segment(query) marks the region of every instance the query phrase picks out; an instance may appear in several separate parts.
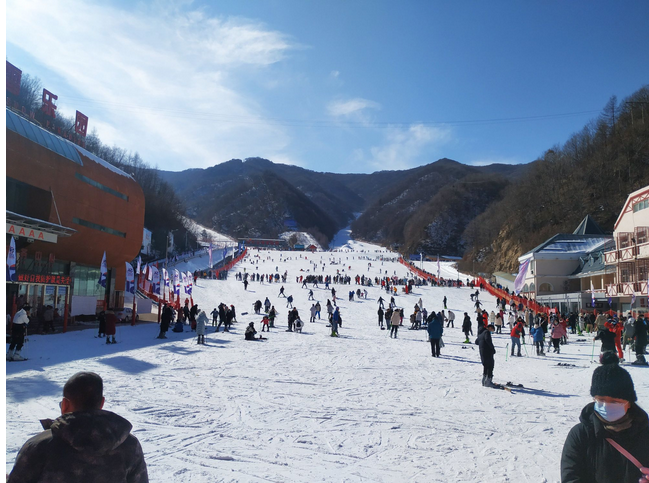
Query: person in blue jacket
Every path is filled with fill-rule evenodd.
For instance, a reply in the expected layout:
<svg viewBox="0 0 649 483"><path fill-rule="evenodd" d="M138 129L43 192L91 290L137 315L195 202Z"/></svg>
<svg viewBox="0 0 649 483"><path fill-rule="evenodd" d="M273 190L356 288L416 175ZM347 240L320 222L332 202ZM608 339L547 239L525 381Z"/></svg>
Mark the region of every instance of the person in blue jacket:
<svg viewBox="0 0 649 483"><path fill-rule="evenodd" d="M544 334L543 330L537 322L534 327L529 330L533 336L533 340L536 350L538 356L545 356L544 349Z"/></svg>
<svg viewBox="0 0 649 483"><path fill-rule="evenodd" d="M440 340L442 336L443 332L443 326L442 321L443 319L441 313L438 313L428 324L427 328L433 357L440 357Z"/></svg>

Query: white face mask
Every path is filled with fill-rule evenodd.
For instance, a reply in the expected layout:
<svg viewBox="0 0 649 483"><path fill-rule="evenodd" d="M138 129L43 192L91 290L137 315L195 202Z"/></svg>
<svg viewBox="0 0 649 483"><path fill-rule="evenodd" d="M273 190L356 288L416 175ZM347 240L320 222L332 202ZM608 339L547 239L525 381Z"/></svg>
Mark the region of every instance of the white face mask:
<svg viewBox="0 0 649 483"><path fill-rule="evenodd" d="M627 403L608 403L595 401L594 410L604 419L609 422L614 422L622 418L626 414L627 410Z"/></svg>

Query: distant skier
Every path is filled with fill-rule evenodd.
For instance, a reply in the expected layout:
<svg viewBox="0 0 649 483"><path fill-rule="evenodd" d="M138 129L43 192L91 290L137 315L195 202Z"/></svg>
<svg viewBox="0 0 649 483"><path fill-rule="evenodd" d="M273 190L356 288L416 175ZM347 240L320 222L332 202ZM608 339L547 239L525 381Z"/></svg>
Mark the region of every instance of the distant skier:
<svg viewBox="0 0 649 483"><path fill-rule="evenodd" d="M378 302L380 308L383 309L384 307L384 299L381 297L379 297Z"/></svg>
<svg viewBox="0 0 649 483"><path fill-rule="evenodd" d="M493 325L489 325L486 330L483 330L478 337L476 342L479 346L480 357L483 367L482 385L485 387L494 387L492 380L494 367L495 365L494 356L496 352L492 340L491 334L495 331L495 327Z"/></svg>
<svg viewBox="0 0 649 483"><path fill-rule="evenodd" d="M313 290L309 290L309 295L308 300L315 300L314 297L314 295Z"/></svg>
<svg viewBox="0 0 649 483"><path fill-rule="evenodd" d="M427 329L431 346L432 356L440 358L440 340L442 336L443 332L443 316L439 312L428 324Z"/></svg>
<svg viewBox="0 0 649 483"><path fill-rule="evenodd" d="M444 309L447 309L447 297L445 296L444 295L443 302Z"/></svg>
<svg viewBox="0 0 649 483"><path fill-rule="evenodd" d="M197 344L205 344L205 335L206 327L208 320L208 318L204 311L201 310L196 319L197 320L196 325L197 340Z"/></svg>
<svg viewBox="0 0 649 483"><path fill-rule="evenodd" d="M315 306L316 310L316 314L318 319L320 319L321 310L321 306L319 302L320 301L317 301Z"/></svg>
<svg viewBox="0 0 649 483"><path fill-rule="evenodd" d="M282 285L279 292L278 297L284 296L286 299L286 296L284 292L284 290L285 290L283 285Z"/></svg>
<svg viewBox="0 0 649 483"><path fill-rule="evenodd" d="M380 305L377 313L378 315L378 323L379 327L383 330L384 328L383 324L384 316L384 312L381 306Z"/></svg>
<svg viewBox="0 0 649 483"><path fill-rule="evenodd" d="M331 336L333 337L337 337L339 336L338 331L338 327L339 323L341 320L339 309L339 307L336 307L336 308L332 315L331 322L331 330L332 328Z"/></svg>
<svg viewBox="0 0 649 483"><path fill-rule="evenodd" d="M293 307L292 302L293 302L293 298L292 295L289 295L287 299L287 308L291 308Z"/></svg>
<svg viewBox="0 0 649 483"><path fill-rule="evenodd" d="M465 311L464 316L464 318L462 326L462 331L463 331L465 335L465 339L464 343L469 343L469 334L473 335L472 332L471 324L471 320L467 313Z"/></svg>
<svg viewBox="0 0 649 483"><path fill-rule="evenodd" d="M392 314L390 322L391 322L391 330L390 335L391 339L392 337L397 338L397 336L398 328L401 322L401 316L399 310L394 309Z"/></svg>
<svg viewBox="0 0 649 483"><path fill-rule="evenodd" d="M453 327L454 329L454 324L455 316L454 312L449 310L447 320L448 321L446 327Z"/></svg>
<svg viewBox="0 0 649 483"><path fill-rule="evenodd" d="M31 308L29 304L25 304L14 316L11 332L11 341L7 355L7 361L21 361L25 360L20 353L24 343L25 339L27 325L30 321L29 314Z"/></svg>

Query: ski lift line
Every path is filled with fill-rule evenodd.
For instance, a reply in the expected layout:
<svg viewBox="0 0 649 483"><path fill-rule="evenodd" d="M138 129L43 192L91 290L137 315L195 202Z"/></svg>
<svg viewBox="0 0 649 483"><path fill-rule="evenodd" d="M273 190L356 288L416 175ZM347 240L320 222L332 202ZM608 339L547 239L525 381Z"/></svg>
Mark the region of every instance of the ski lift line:
<svg viewBox="0 0 649 483"><path fill-rule="evenodd" d="M532 116L523 116L507 118L437 121L381 121L377 122L322 120L288 119L275 118L223 117L197 114L196 111L172 108L141 106L130 104L70 97L81 104L113 106L123 110L134 112L154 112L166 115L166 117L186 119L190 118L198 120L236 124L254 125L269 124L296 127L346 127L379 128L409 127L413 125L472 125L495 124L556 119L597 113L601 110L591 110Z"/></svg>

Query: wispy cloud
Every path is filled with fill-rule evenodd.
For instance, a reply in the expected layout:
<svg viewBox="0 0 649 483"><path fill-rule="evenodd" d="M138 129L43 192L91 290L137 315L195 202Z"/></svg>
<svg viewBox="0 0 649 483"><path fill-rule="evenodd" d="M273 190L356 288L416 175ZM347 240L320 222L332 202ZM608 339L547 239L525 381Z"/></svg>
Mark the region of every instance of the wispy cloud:
<svg viewBox="0 0 649 483"><path fill-rule="evenodd" d="M420 124L413 124L406 128L394 127L387 130L383 144L370 148L370 163L379 170L407 169L421 163L423 155L433 156L439 152L439 148L451 140L452 134L450 129L443 127L433 127ZM427 161L432 162L433 158Z"/></svg>
<svg viewBox="0 0 649 483"><path fill-rule="evenodd" d="M89 128L97 127L104 142L140 152L147 161L172 169L212 165L234 157L244 157L266 152L282 152L291 141L286 129L268 120L262 104L252 95L239 88L241 78L251 69L265 69L284 60L296 46L290 37L251 20L210 16L202 10L192 9L191 2L160 2L131 11L125 11L102 3L77 0L7 0L7 41L17 46L63 79L73 92L59 95L60 112L72 115L76 108L90 116ZM53 83L42 79L45 87Z"/></svg>
<svg viewBox="0 0 649 483"><path fill-rule="evenodd" d="M354 99L340 100L336 100L329 103L327 107L327 111L329 115L338 118L345 118L354 120L367 121L368 119L367 114L369 110L375 111L381 109L381 105L377 102L361 98L352 98Z"/></svg>

